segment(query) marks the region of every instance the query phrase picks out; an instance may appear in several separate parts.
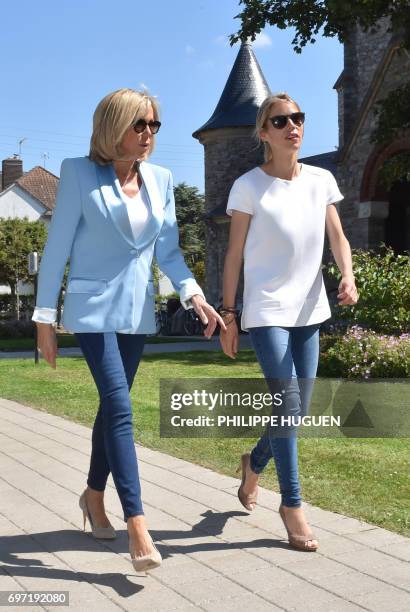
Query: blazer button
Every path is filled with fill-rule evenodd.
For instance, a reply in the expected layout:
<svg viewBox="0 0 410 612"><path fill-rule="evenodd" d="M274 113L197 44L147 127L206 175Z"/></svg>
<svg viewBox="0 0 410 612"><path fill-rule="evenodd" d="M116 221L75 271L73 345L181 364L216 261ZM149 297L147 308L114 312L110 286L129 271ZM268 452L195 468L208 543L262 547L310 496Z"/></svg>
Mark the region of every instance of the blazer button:
<svg viewBox="0 0 410 612"><path fill-rule="evenodd" d="M130 252L131 254L135 255L135 256L137 259L140 255L140 251L137 249L131 249Z"/></svg>

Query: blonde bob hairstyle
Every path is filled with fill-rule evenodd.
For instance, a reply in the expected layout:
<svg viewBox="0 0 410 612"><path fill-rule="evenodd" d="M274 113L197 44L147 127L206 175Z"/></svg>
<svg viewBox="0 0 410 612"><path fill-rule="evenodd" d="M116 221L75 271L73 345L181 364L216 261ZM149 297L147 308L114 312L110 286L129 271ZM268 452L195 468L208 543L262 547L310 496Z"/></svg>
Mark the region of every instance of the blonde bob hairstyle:
<svg viewBox="0 0 410 612"><path fill-rule="evenodd" d="M265 99L259 108L256 119L255 137L259 144L263 141L264 149L264 158L266 163L273 158L272 150L268 142L262 140L260 136L260 131L267 128L266 124L267 120L270 115L272 106L279 102L284 101L291 103L297 108L300 113L301 110L299 106L286 92L280 92L269 96Z"/></svg>
<svg viewBox="0 0 410 612"><path fill-rule="evenodd" d="M107 164L114 160L122 160L121 143L125 133L138 119L143 118L152 106L155 120L159 120L159 108L156 99L147 93L127 88L123 88L106 95L98 104L93 116L93 132L91 137L89 158L102 165ZM154 137L153 135L149 152L150 155L154 147Z"/></svg>

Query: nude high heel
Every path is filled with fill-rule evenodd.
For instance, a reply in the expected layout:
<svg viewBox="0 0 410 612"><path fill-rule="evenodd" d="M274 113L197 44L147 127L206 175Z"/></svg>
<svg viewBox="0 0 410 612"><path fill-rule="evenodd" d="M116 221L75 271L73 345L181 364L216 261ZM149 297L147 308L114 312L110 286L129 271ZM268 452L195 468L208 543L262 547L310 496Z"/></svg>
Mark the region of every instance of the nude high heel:
<svg viewBox="0 0 410 612"><path fill-rule="evenodd" d="M93 537L100 539L116 539L116 533L114 529L111 525L108 527L98 527L94 526L91 515L88 508L85 496L86 490L81 495L79 499L79 506L83 512L83 520L84 522L83 529L85 532L86 520L88 518L92 531Z"/></svg>
<svg viewBox="0 0 410 612"><path fill-rule="evenodd" d="M307 536L291 534L287 526L285 515L283 508L281 503L279 509L279 513L281 517L287 532L288 536L288 541L291 546L296 549L305 551L310 552L315 552L318 548L318 544L311 544L316 538L312 532Z"/></svg>
<svg viewBox="0 0 410 612"><path fill-rule="evenodd" d="M250 470L250 453L246 453L241 456L241 462L239 466L236 471L236 473L242 472L242 479L240 487L238 489L237 493L239 500L246 510L253 511L256 505L257 501L257 493L251 494L246 495L242 494L242 489L245 483L246 479L246 471L248 466Z"/></svg>
<svg viewBox="0 0 410 612"><path fill-rule="evenodd" d="M149 554L141 556L135 556L135 552L129 547L130 554L132 563L135 571L138 572L145 572L149 570L154 569L160 566L162 562L162 557L151 537L151 542L153 549Z"/></svg>

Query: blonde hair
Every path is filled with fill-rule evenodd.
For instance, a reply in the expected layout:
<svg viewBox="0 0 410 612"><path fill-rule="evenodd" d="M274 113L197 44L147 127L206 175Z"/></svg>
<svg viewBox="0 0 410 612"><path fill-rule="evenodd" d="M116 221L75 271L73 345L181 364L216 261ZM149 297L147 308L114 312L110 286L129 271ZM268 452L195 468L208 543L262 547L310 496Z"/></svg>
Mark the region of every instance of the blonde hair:
<svg viewBox="0 0 410 612"><path fill-rule="evenodd" d="M91 137L89 158L102 165L107 164L116 159L122 159L121 143L127 129L140 118L144 117L148 110L152 107L155 120L159 120L159 106L154 97L145 92L141 92L127 88L122 88L107 95L100 101L95 110L93 117L93 132ZM154 138L152 136L149 154L151 154L154 147Z"/></svg>
<svg viewBox="0 0 410 612"><path fill-rule="evenodd" d="M260 130L266 129L266 122L270 114L271 108L277 102L285 101L294 104L299 112L301 110L297 102L290 97L287 93L283 92L277 93L269 96L264 100L259 108L256 119L255 136L259 144L263 141L264 149L264 158L266 163L271 160L273 156L272 150L268 142L264 141L260 138Z"/></svg>

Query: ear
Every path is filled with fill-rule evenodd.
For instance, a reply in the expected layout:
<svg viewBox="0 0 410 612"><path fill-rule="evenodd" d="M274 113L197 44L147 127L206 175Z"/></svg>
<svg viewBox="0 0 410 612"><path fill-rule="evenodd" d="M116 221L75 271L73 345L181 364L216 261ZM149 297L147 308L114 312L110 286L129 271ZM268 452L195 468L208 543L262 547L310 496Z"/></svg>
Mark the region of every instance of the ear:
<svg viewBox="0 0 410 612"><path fill-rule="evenodd" d="M266 140L266 131L265 129L261 129L259 132L259 137L264 143Z"/></svg>

